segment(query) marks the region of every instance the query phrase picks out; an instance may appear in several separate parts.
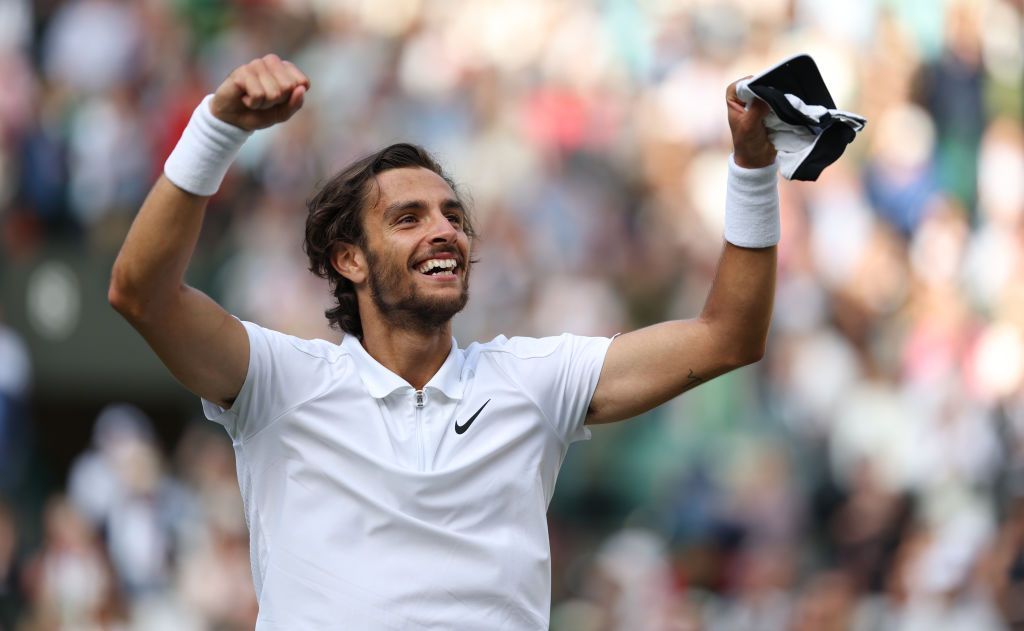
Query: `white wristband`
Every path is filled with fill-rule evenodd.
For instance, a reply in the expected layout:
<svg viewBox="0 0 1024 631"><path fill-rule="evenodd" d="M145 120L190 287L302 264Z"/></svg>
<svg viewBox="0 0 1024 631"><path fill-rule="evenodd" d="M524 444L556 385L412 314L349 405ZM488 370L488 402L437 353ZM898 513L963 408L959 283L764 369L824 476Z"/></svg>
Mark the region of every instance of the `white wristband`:
<svg viewBox="0 0 1024 631"><path fill-rule="evenodd" d="M730 154L725 210L725 239L734 245L750 248L761 248L773 246L779 242L781 231L777 177L778 167L777 162L765 167L751 169L740 167L734 162L734 156Z"/></svg>
<svg viewBox="0 0 1024 631"><path fill-rule="evenodd" d="M174 184L185 191L202 196L210 196L217 192L226 173L242 145L252 132L234 126L215 117L210 108L213 94L206 96L194 112L178 143L166 161L164 167L164 174Z"/></svg>

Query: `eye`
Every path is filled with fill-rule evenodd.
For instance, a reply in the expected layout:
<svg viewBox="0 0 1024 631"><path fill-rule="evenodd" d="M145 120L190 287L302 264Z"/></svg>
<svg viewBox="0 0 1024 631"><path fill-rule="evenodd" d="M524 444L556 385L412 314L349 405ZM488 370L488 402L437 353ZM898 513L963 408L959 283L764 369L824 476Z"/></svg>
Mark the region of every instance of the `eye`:
<svg viewBox="0 0 1024 631"><path fill-rule="evenodd" d="M452 224L457 226L461 226L463 222L461 215L454 213L450 213L446 216Z"/></svg>
<svg viewBox="0 0 1024 631"><path fill-rule="evenodd" d="M404 224L413 223L416 221L416 217L412 214L408 214L400 217L395 223L398 224Z"/></svg>

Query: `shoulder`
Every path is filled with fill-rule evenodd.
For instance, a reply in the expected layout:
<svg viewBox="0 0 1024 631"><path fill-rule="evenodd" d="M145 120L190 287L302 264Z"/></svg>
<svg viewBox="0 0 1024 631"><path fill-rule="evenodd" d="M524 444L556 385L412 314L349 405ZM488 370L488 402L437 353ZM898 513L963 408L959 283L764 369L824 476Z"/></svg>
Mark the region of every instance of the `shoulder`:
<svg viewBox="0 0 1024 631"><path fill-rule="evenodd" d="M468 365L475 365L481 360L486 359L507 373L516 375L531 382L542 382L554 379L559 375L566 375L595 365L599 370L612 339L607 337L591 337L565 333L560 335L540 338L498 336L489 342L471 345L467 350Z"/></svg>
<svg viewBox="0 0 1024 631"><path fill-rule="evenodd" d="M280 359L290 359L300 362L310 362L317 363L321 362L334 363L347 356L347 352L338 344L322 339L305 339L261 326L252 322L242 321L248 333L253 349L253 353L266 352Z"/></svg>
<svg viewBox="0 0 1024 631"><path fill-rule="evenodd" d="M474 365L481 359L486 359L508 370L514 370L530 374L535 378L542 379L546 371L555 370L557 367L571 365L592 354L603 356L611 338L588 337L564 333L560 335L539 338L527 337L512 337L498 336L489 342L471 345L466 352L470 364Z"/></svg>
<svg viewBox="0 0 1024 631"><path fill-rule="evenodd" d="M524 337L515 337L511 338L501 335L486 343L474 343L467 350L468 355L476 354L498 358L504 357L511 359L536 359L550 356L568 344L573 336L567 333L561 335L540 338Z"/></svg>

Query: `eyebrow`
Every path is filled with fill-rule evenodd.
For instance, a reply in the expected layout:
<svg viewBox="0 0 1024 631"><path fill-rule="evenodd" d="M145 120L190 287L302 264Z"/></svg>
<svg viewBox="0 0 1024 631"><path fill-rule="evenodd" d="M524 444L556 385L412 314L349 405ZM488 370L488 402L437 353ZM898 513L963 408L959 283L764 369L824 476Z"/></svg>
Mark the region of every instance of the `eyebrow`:
<svg viewBox="0 0 1024 631"><path fill-rule="evenodd" d="M411 210L417 210L425 208L429 206L428 201L415 199L417 200L400 200L393 203L386 207L383 213L383 218L387 219L399 213ZM442 209L447 210L457 209L464 214L465 210L463 204L458 200L454 198L447 198L441 203Z"/></svg>

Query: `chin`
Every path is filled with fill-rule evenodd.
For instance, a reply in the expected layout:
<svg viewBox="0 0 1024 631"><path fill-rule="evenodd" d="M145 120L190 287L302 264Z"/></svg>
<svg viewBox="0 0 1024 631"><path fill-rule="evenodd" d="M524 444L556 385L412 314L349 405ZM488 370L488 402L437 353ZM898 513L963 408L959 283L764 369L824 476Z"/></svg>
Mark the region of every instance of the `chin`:
<svg viewBox="0 0 1024 631"><path fill-rule="evenodd" d="M457 296L445 297L437 297L433 299L422 300L418 310L420 317L425 320L444 323L449 321L457 314L463 310L468 302L468 292L462 290Z"/></svg>
<svg viewBox="0 0 1024 631"><path fill-rule="evenodd" d="M390 300L385 296L375 293L372 297L382 317L394 327L417 330L426 332L435 330L445 325L466 306L468 299L468 289L462 287L458 293L446 292L447 296L437 295L429 296L417 291L411 291L403 296Z"/></svg>

